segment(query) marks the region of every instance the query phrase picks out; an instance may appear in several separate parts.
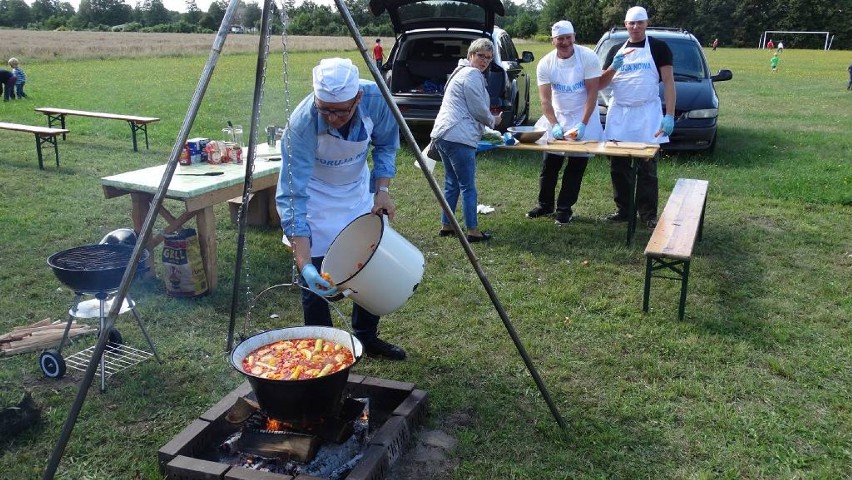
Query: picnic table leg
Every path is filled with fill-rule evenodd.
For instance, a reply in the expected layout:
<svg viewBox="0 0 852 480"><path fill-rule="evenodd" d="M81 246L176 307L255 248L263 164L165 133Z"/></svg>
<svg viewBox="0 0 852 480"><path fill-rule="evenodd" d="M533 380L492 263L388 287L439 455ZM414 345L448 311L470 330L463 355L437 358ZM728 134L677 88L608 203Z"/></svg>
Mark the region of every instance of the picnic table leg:
<svg viewBox="0 0 852 480"><path fill-rule="evenodd" d="M57 140L55 136L51 136L44 139L53 145L55 153L56 167L59 167L59 161L58 144Z"/></svg>
<svg viewBox="0 0 852 480"><path fill-rule="evenodd" d="M631 246L636 227L636 205L635 196L638 179L638 160L628 156L627 161L629 162L630 170L630 178L628 196L628 212L627 231L626 246Z"/></svg>
<svg viewBox="0 0 852 480"><path fill-rule="evenodd" d="M145 135L146 149L146 150L149 149L148 135L147 132L147 124L142 124L140 127L143 131Z"/></svg>
<svg viewBox="0 0 852 480"><path fill-rule="evenodd" d="M643 299L643 312L647 312L649 307L650 288L650 284L652 275L652 265L653 261L650 256L646 256L646 262L645 277Z"/></svg>
<svg viewBox="0 0 852 480"><path fill-rule="evenodd" d="M130 121L129 120L130 129L131 127L132 139L133 147L134 151L138 151L137 144L137 135L136 137L137 126L134 122ZM146 137L146 146L147 144L147 135Z"/></svg>
<svg viewBox="0 0 852 480"><path fill-rule="evenodd" d="M65 116L64 114L56 115L46 114L48 118L48 128L54 128L54 123L58 121L62 129L66 129ZM61 139L66 140L66 135L64 132Z"/></svg>
<svg viewBox="0 0 852 480"><path fill-rule="evenodd" d="M208 286L211 291L217 287L218 266L217 251L216 222L214 210L212 206L201 209L196 216L196 221L198 232L198 236L202 258L204 264L207 277Z"/></svg>
<svg viewBox="0 0 852 480"><path fill-rule="evenodd" d="M690 261L688 260L683 262L682 283L678 315L679 315L679 320L683 320L685 309L688 279L689 275Z"/></svg>
<svg viewBox="0 0 852 480"><path fill-rule="evenodd" d="M142 227L150 209L151 202L153 201L153 194L137 192L130 192L132 208L131 214L134 231L138 234L142 232ZM155 273L153 255L149 255L149 257L145 264L146 268L144 275L145 278L153 277ZM146 247L152 253L156 244L152 244L153 237Z"/></svg>
<svg viewBox="0 0 852 480"><path fill-rule="evenodd" d="M37 153L39 169L43 170L44 168L43 163L43 159L40 136L37 134L35 134L35 138L37 150ZM57 163L58 161L58 155L57 157ZM58 162L57 165L58 167Z"/></svg>

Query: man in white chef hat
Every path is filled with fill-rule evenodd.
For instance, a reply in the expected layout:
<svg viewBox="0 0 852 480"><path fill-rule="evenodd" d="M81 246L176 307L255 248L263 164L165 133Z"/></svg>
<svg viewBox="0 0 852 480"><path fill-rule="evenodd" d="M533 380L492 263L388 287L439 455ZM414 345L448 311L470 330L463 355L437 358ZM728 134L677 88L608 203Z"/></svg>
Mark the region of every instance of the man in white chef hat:
<svg viewBox="0 0 852 480"><path fill-rule="evenodd" d="M667 143L673 130L676 96L673 74L673 63L672 52L664 41L646 36L645 32L648 22L648 14L644 7L634 6L627 11L624 23L630 38L623 44L612 48L604 62L604 71L601 77L601 89L611 83L613 96L606 118L605 135L607 140L627 141L647 143ZM631 160L621 157L611 157L611 177L617 210L606 218L612 222L635 221L630 214L631 194L635 180L635 208L643 225L652 229L656 226L658 201L657 157L644 161L639 161L637 175L634 180L630 165ZM659 82L664 84L665 115L659 96Z"/></svg>
<svg viewBox="0 0 852 480"><path fill-rule="evenodd" d="M290 243L295 261L307 290L302 290L302 303L306 325L333 326L326 297L338 295L336 288L317 272L330 245L339 232L353 220L365 213L386 214L391 221L395 214L395 207L390 195L390 181L395 175L395 157L400 143L398 126L385 100L374 82L359 79L359 70L349 59L330 58L321 60L312 72L313 90L292 112L281 142L282 163L277 190L276 201L286 242ZM354 304L352 315L352 328L368 354L402 361L406 356L404 349L377 338L379 317ZM371 147L373 167L371 171L366 160Z"/></svg>

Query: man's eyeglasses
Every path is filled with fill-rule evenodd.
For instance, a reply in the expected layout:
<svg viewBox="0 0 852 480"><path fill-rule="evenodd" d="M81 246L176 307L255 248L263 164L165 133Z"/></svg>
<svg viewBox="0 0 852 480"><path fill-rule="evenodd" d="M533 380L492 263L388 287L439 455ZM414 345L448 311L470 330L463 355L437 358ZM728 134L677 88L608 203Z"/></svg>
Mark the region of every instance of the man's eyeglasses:
<svg viewBox="0 0 852 480"><path fill-rule="evenodd" d="M315 107L318 113L324 116L341 118L346 116L350 114L355 106L354 102L347 109L341 110L323 109L318 106L315 100Z"/></svg>
<svg viewBox="0 0 852 480"><path fill-rule="evenodd" d="M479 59L484 60L489 62L493 60L493 56L488 54L482 53L477 53L475 54Z"/></svg>

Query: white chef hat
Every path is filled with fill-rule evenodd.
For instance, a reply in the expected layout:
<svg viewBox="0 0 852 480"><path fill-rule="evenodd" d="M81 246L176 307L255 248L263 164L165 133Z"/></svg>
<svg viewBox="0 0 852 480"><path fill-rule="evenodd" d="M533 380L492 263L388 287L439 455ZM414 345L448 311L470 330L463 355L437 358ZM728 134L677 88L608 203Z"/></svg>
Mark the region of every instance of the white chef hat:
<svg viewBox="0 0 852 480"><path fill-rule="evenodd" d="M321 59L317 66L313 68L313 88L315 96L321 101L335 103L348 101L355 97L359 90L359 70L350 59L337 58Z"/></svg>
<svg viewBox="0 0 852 480"><path fill-rule="evenodd" d="M626 11L625 21L648 21L648 15L646 9L639 6L635 6Z"/></svg>
<svg viewBox="0 0 852 480"><path fill-rule="evenodd" d="M569 21L562 20L557 22L552 26L551 31L551 37L554 38L559 36L566 35L575 34L575 32L572 23Z"/></svg>

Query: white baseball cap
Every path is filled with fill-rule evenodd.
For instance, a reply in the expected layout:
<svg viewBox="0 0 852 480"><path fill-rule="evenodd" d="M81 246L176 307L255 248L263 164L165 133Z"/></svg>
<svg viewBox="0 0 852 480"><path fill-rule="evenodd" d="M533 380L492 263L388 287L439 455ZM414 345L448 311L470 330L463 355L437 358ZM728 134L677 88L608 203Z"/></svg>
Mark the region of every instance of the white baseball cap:
<svg viewBox="0 0 852 480"><path fill-rule="evenodd" d="M350 100L356 96L359 90L359 70L350 59L337 58L321 59L317 66L313 68L313 88L315 96L323 102L338 103Z"/></svg>
<svg viewBox="0 0 852 480"><path fill-rule="evenodd" d="M562 20L557 22L552 26L551 31L551 37L553 38L564 35L571 35L575 33L572 23L569 21Z"/></svg>
<svg viewBox="0 0 852 480"><path fill-rule="evenodd" d="M631 7L626 13L625 21L648 21L648 15L646 9L642 7L638 6Z"/></svg>

